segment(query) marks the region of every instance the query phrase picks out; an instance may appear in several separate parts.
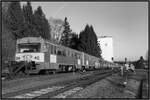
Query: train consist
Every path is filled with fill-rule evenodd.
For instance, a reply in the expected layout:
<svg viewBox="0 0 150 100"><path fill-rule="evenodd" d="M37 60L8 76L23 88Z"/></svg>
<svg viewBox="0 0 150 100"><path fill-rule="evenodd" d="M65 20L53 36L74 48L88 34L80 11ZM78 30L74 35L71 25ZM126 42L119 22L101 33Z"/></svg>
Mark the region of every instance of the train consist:
<svg viewBox="0 0 150 100"><path fill-rule="evenodd" d="M23 37L25 38L18 39L16 45L16 52L15 61L19 62L22 61L33 62L33 66L32 66L29 68L27 68L29 73L38 73L42 72L47 73L51 72L64 71L69 71L84 70L93 69L110 68L117 67L117 65L111 62L105 61L99 58L95 57L83 52L79 51L66 47L52 43L48 40L46 40L40 37Z"/></svg>

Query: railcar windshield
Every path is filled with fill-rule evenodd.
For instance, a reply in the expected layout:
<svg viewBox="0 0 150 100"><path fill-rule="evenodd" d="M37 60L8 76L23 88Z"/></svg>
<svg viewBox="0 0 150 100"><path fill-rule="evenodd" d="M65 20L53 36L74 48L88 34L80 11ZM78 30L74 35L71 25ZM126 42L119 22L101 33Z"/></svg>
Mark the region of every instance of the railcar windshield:
<svg viewBox="0 0 150 100"><path fill-rule="evenodd" d="M30 52L40 52L40 43L33 43L35 44L31 43L33 44L25 43L23 44L18 44L17 52L21 53Z"/></svg>

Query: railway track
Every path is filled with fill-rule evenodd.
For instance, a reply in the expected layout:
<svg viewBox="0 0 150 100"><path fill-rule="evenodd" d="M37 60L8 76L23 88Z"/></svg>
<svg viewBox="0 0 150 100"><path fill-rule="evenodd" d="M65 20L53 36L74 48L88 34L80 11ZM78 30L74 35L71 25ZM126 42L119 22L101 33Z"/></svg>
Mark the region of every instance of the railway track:
<svg viewBox="0 0 150 100"><path fill-rule="evenodd" d="M27 75L17 74L19 75L8 77L10 76L3 76L2 79L4 81L9 81L21 79L27 79L38 78L42 77L40 78L46 77L52 75L56 75L52 73L50 74L35 74ZM61 74L72 73L74 72L58 72L55 74ZM86 70L89 71L97 71L95 70ZM77 74L79 72L78 70ZM99 70L101 69L96 69ZM105 70L105 69L104 68L104 70Z"/></svg>
<svg viewBox="0 0 150 100"><path fill-rule="evenodd" d="M101 80L102 79L103 79L113 74L113 72L105 72L103 73L99 73L92 75L89 77L84 77L77 80L71 81L73 82L68 83L66 87L61 89L58 91L51 93L47 93L49 94L42 95L38 97L35 98L69 98L75 93L81 90L94 83Z"/></svg>
<svg viewBox="0 0 150 100"><path fill-rule="evenodd" d="M15 77L12 79L10 79L2 80L2 87L5 87L9 85L10 84L13 88L13 86L18 84L19 83L20 83L22 84L26 81L30 82L31 80L34 81L42 81L50 79L59 77L61 75L68 75L74 73L72 72L67 73L65 72L60 72L56 74L46 75L37 75L25 76ZM90 70L86 72L82 73L84 72L76 72L76 74L82 74L80 75L84 74L82 75L87 74L89 73L89 74L94 72L101 71L99 72L108 71L105 69L101 70L91 70L93 71Z"/></svg>
<svg viewBox="0 0 150 100"><path fill-rule="evenodd" d="M5 94L1 97L8 98L6 97L11 98L66 98L70 97L70 96L78 91L79 91L96 82L102 79L103 79L108 76L113 74L115 72L111 71L104 71L98 72L98 71L93 74L89 76L83 77L76 79L64 81L55 83L55 84L48 85L44 87L39 87L34 89L24 90L20 91L15 93L15 92L11 94L12 93Z"/></svg>

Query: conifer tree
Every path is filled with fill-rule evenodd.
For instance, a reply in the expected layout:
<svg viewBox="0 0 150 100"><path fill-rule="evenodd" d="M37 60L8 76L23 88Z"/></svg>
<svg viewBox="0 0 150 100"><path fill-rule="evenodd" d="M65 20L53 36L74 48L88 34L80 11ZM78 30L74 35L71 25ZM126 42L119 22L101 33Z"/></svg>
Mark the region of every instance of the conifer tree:
<svg viewBox="0 0 150 100"><path fill-rule="evenodd" d="M23 37L25 33L24 19L22 11L20 4L20 2L11 2L8 8L8 18L9 26L11 30L12 33L16 39L19 38Z"/></svg>
<svg viewBox="0 0 150 100"><path fill-rule="evenodd" d="M23 6L23 11L25 22L26 29L26 33L25 36L36 36L36 34L37 32L33 23L34 23L33 20L34 19L33 16L33 12L32 7L30 2L28 1L26 5Z"/></svg>
<svg viewBox="0 0 150 100"><path fill-rule="evenodd" d="M69 47L73 49L76 49L77 51L77 46L79 41L78 36L76 33L71 33L71 35Z"/></svg>
<svg viewBox="0 0 150 100"><path fill-rule="evenodd" d="M84 30L80 32L79 37L79 39L78 50L82 51L91 55L101 58L101 52L100 45L98 43L96 34L92 26L90 26L87 24Z"/></svg>
<svg viewBox="0 0 150 100"><path fill-rule="evenodd" d="M101 59L101 53L100 44L98 44L98 41L97 36L94 30L93 26L90 26L91 34L91 38L92 36L91 40L92 42L93 40L94 50L92 50L92 54L96 56L96 57L100 57Z"/></svg>
<svg viewBox="0 0 150 100"><path fill-rule="evenodd" d="M65 17L64 24L63 25L64 29L62 33L62 36L60 40L60 44L65 46L69 47L70 43L70 39L71 37L70 36L72 35L70 35L72 31L70 28L70 26L67 20L67 17Z"/></svg>
<svg viewBox="0 0 150 100"><path fill-rule="evenodd" d="M38 9L34 11L34 23L36 31L38 32L37 35L40 36L45 39L49 39L49 41L51 37L50 34L50 27L48 21L45 17L45 14L43 12L41 7L40 6L37 8Z"/></svg>
<svg viewBox="0 0 150 100"><path fill-rule="evenodd" d="M79 43L77 48L79 48L77 49L86 53L88 53L88 49L87 51L88 48L87 44L88 40L89 36L88 38L89 30L89 25L87 24L84 30L80 32L79 37Z"/></svg>

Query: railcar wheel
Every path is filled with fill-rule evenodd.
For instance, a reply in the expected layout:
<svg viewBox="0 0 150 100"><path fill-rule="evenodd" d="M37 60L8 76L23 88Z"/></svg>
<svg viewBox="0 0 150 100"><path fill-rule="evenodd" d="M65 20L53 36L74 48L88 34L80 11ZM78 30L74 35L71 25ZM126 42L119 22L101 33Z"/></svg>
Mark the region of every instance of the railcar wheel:
<svg viewBox="0 0 150 100"><path fill-rule="evenodd" d="M81 69L82 72L85 72L86 71L85 66L82 66Z"/></svg>
<svg viewBox="0 0 150 100"><path fill-rule="evenodd" d="M49 71L47 70L45 70L45 74L48 75L49 75Z"/></svg>
<svg viewBox="0 0 150 100"><path fill-rule="evenodd" d="M73 66L72 67L72 71L75 72L77 71L77 69L75 65Z"/></svg>
<svg viewBox="0 0 150 100"><path fill-rule="evenodd" d="M54 74L56 74L56 71L54 70L51 72Z"/></svg>
<svg viewBox="0 0 150 100"><path fill-rule="evenodd" d="M65 66L65 72L68 72L69 66Z"/></svg>

